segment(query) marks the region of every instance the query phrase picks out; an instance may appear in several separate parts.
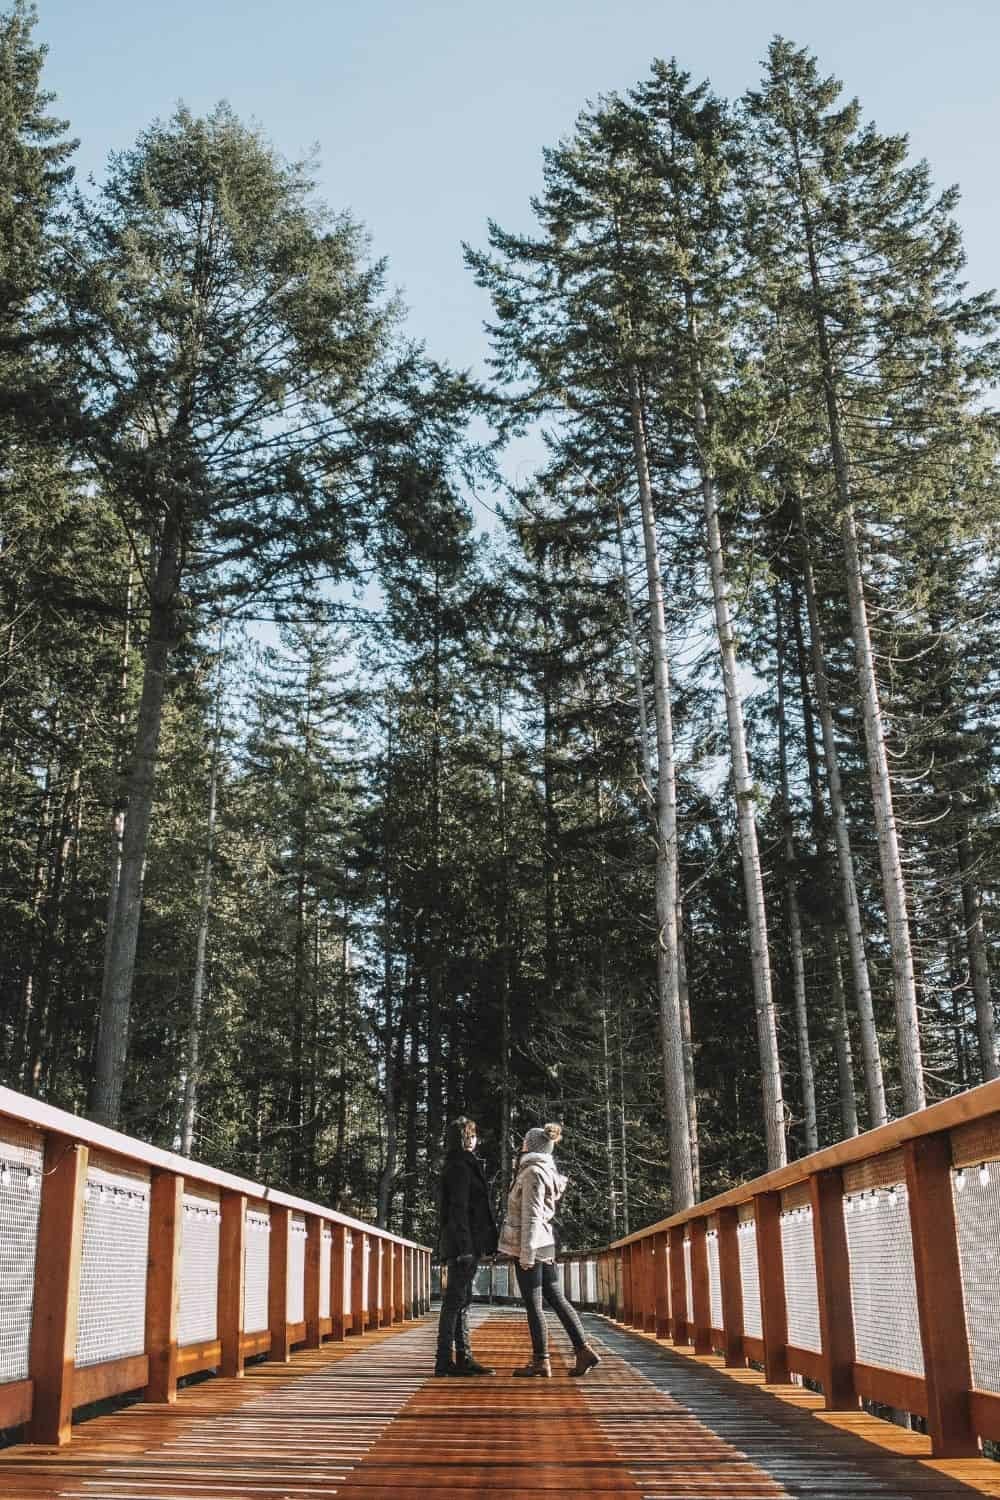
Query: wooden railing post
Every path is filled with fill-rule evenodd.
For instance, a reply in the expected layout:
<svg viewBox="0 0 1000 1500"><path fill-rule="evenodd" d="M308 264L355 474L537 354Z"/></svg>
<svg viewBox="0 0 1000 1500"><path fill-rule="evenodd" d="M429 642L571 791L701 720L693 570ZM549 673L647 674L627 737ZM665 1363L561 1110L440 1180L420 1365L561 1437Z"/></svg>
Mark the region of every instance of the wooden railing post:
<svg viewBox="0 0 1000 1500"><path fill-rule="evenodd" d="M642 1319L641 1326L645 1332L656 1333L656 1265L654 1255L655 1245L653 1236L647 1236L640 1242L642 1253Z"/></svg>
<svg viewBox="0 0 1000 1500"><path fill-rule="evenodd" d="M754 1196L754 1207L765 1365L765 1378L768 1383L789 1383L789 1374L787 1356L787 1318L780 1225L781 1193L769 1191Z"/></svg>
<svg viewBox="0 0 1000 1500"><path fill-rule="evenodd" d="M323 1241L322 1235L323 1221L317 1214L306 1214L307 1233L305 1251L304 1280L305 1348L316 1349L321 1346L322 1339L320 1331L320 1288Z"/></svg>
<svg viewBox="0 0 1000 1500"><path fill-rule="evenodd" d="M365 1244L367 1237L363 1231L355 1229L351 1231L352 1241L351 1274L351 1334L361 1337L364 1333L366 1325L364 1309L365 1291Z"/></svg>
<svg viewBox="0 0 1000 1500"><path fill-rule="evenodd" d="M665 1339L670 1337L670 1290L669 1237L666 1231L661 1231L654 1238L655 1303L654 1330L657 1338Z"/></svg>
<svg viewBox="0 0 1000 1500"><path fill-rule="evenodd" d="M54 1133L46 1136L35 1268L34 1308L28 1369L34 1385L32 1418L27 1425L28 1442L58 1447L70 1441L73 1400L74 1363L78 1329L78 1303L89 1148Z"/></svg>
<svg viewBox="0 0 1000 1500"><path fill-rule="evenodd" d="M271 1204L270 1209L269 1269L268 1307L269 1311L270 1351L269 1356L272 1361L287 1362L290 1358L290 1343L288 1311L289 1250L292 1216L289 1208Z"/></svg>
<svg viewBox="0 0 1000 1500"><path fill-rule="evenodd" d="M344 1340L346 1332L345 1307L346 1299L346 1260L347 1226L335 1222L332 1226L331 1253L331 1339L338 1342Z"/></svg>
<svg viewBox="0 0 1000 1500"><path fill-rule="evenodd" d="M406 1247L404 1254L406 1265L406 1300L405 1315L408 1322L413 1320L417 1317L416 1286L415 1270L416 1266L416 1256L413 1247Z"/></svg>
<svg viewBox="0 0 1000 1500"><path fill-rule="evenodd" d="M177 1339L179 1311L181 1253L182 1247L184 1178L178 1174L167 1171L154 1171L151 1177L147 1269L145 1344L149 1364L149 1378L145 1393L146 1402L174 1403L177 1397L178 1353Z"/></svg>
<svg viewBox="0 0 1000 1500"><path fill-rule="evenodd" d="M724 1338L724 1356L726 1367L741 1368L746 1365L743 1343L743 1305L738 1232L739 1217L737 1207L725 1207L718 1212L719 1260Z"/></svg>
<svg viewBox="0 0 1000 1500"><path fill-rule="evenodd" d="M220 1195L220 1227L218 1293L218 1332L221 1348L220 1374L230 1378L240 1378L244 1375L245 1361L242 1339L243 1289L247 1199L244 1194L224 1189Z"/></svg>
<svg viewBox="0 0 1000 1500"><path fill-rule="evenodd" d="M394 1271L394 1286L393 1323L402 1323L405 1319L405 1248L394 1241L392 1247Z"/></svg>
<svg viewBox="0 0 1000 1500"><path fill-rule="evenodd" d="M826 1410L850 1410L859 1404L854 1382L855 1343L850 1281L850 1266L843 1205L843 1176L839 1167L813 1174L809 1180L821 1346L821 1380Z"/></svg>
<svg viewBox="0 0 1000 1500"><path fill-rule="evenodd" d="M671 1288L671 1326L672 1340L675 1344L682 1345L689 1343L689 1333L687 1325L687 1304L686 1300L687 1278L684 1251L684 1226L673 1226L669 1231L669 1249Z"/></svg>
<svg viewBox="0 0 1000 1500"><path fill-rule="evenodd" d="M369 1270L369 1307L371 1314L371 1326L378 1328L382 1326L385 1320L384 1296L385 1288L385 1242L381 1236L375 1236L370 1251Z"/></svg>
<svg viewBox="0 0 1000 1500"><path fill-rule="evenodd" d="M619 1315L620 1321L626 1325L631 1325L633 1321L634 1278L633 1273L633 1247L630 1243L621 1249L622 1284L622 1305Z"/></svg>
<svg viewBox="0 0 1000 1500"><path fill-rule="evenodd" d="M391 1326L393 1319L394 1294L393 1281L393 1249L391 1241L379 1238L379 1264L381 1293L380 1300L380 1326Z"/></svg>
<svg viewBox="0 0 1000 1500"><path fill-rule="evenodd" d="M710 1294L706 1235L708 1226L704 1217L692 1220L690 1226L693 1332L694 1353L699 1354L710 1354L712 1350Z"/></svg>
<svg viewBox="0 0 1000 1500"><path fill-rule="evenodd" d="M949 1136L943 1132L903 1143L921 1337L923 1349L928 1408L927 1422L934 1458L971 1457L979 1452L979 1442L971 1420L969 1397L972 1379L951 1176L951 1149Z"/></svg>

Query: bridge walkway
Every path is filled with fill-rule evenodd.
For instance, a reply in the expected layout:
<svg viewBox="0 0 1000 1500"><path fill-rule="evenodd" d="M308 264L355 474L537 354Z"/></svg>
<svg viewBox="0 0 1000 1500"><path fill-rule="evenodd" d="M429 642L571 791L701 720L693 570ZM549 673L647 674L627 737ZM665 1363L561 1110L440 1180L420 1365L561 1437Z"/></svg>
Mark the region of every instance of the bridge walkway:
<svg viewBox="0 0 1000 1500"><path fill-rule="evenodd" d="M213 1378L183 1388L175 1405L137 1404L79 1425L68 1449L16 1446L0 1452L0 1493L8 1500L304 1500L356 1494L360 1500L442 1500L446 1497L503 1496L507 1500L634 1496L668 1500L952 1500L981 1494L1000 1496L1000 1466L985 1459L930 1460L928 1439L863 1414L822 1412L820 1399L797 1386L769 1387L751 1370L723 1371L717 1358L694 1356L595 1316L586 1318L603 1363L582 1381L571 1380L562 1333L553 1333L554 1379L517 1381L509 1372L528 1355L524 1318L514 1309L477 1308L473 1316L476 1354L499 1368L496 1379L443 1380L432 1377L434 1317L293 1354L291 1362L252 1364L242 1380Z"/></svg>

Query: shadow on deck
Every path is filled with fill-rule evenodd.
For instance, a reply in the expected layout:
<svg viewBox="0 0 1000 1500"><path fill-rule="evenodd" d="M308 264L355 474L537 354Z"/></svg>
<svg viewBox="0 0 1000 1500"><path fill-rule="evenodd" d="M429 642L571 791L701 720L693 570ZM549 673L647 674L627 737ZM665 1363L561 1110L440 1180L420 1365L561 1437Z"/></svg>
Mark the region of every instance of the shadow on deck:
<svg viewBox="0 0 1000 1500"><path fill-rule="evenodd" d="M431 1318L294 1355L291 1363L254 1365L242 1380L216 1379L182 1390L175 1405L137 1405L84 1424L68 1449L15 1447L0 1453L0 1493L8 1500L298 1500L347 1494L415 1500L484 1495L514 1500L623 1496L727 1500L792 1497L796 1500L918 1500L1000 1493L1000 1467L984 1460L931 1461L926 1439L857 1413L825 1414L819 1399L797 1387L768 1387L750 1370L724 1372L715 1357L695 1357L595 1316L586 1319L603 1363L581 1382L568 1378L563 1334L553 1334L553 1380L514 1380L509 1371L529 1353L524 1318L515 1310L477 1309L473 1318L476 1355L499 1368L496 1379L433 1379L435 1320Z"/></svg>

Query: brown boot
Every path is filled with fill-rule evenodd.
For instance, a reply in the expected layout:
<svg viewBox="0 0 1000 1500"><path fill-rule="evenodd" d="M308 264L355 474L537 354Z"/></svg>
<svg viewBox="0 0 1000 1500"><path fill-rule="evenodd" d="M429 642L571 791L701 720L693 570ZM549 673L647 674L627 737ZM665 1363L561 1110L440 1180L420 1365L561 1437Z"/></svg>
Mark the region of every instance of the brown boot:
<svg viewBox="0 0 1000 1500"><path fill-rule="evenodd" d="M511 1373L517 1377L534 1377L551 1378L551 1365L548 1355L534 1355L527 1365L515 1368Z"/></svg>
<svg viewBox="0 0 1000 1500"><path fill-rule="evenodd" d="M576 1350L576 1360L575 1367L569 1372L572 1377L581 1377L600 1363L600 1358L589 1345L584 1344Z"/></svg>

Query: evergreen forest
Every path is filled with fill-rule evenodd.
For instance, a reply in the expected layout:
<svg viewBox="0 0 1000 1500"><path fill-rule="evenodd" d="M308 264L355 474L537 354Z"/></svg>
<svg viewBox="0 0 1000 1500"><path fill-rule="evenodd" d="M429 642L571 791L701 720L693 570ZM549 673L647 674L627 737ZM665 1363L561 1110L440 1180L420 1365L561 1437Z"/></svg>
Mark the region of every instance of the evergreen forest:
<svg viewBox="0 0 1000 1500"><path fill-rule="evenodd" d="M589 102L543 154L543 186L518 229L469 223L465 274L482 288L484 376L451 368L413 336L380 247L342 207L319 200L311 162L287 160L228 106L156 120L91 183L75 179L73 129L49 91L31 7L15 0L0 33L0 1082L146 1139L433 1242L435 1177L447 1120L471 1114L498 1198L525 1127L564 1122L566 1248L595 1246L738 1181L999 1074L993 990L1000 929L997 733L1000 722L998 303L965 281L957 192L876 123L808 49L774 38L752 91L729 101L673 61L654 61L632 88ZM527 441L537 460L512 479L509 452Z"/></svg>

